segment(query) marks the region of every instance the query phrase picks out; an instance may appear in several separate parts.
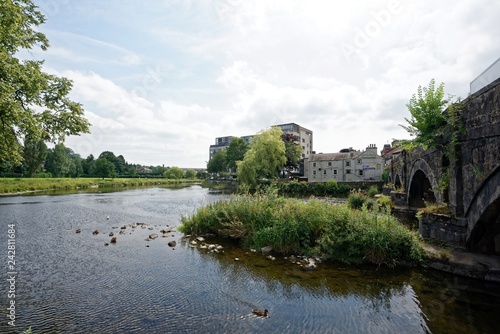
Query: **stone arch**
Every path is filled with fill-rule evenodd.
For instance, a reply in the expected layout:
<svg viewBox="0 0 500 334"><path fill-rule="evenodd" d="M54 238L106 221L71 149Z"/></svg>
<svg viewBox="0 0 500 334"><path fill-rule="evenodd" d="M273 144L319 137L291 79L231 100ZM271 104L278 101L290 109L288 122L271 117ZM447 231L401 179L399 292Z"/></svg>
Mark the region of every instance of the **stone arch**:
<svg viewBox="0 0 500 334"><path fill-rule="evenodd" d="M407 195L408 201L408 205L414 207L425 207L424 201L442 203L441 193L438 190L438 184L435 176L432 170L426 161L422 159L417 159L412 164Z"/></svg>
<svg viewBox="0 0 500 334"><path fill-rule="evenodd" d="M500 166L499 164L481 184L466 212L465 216L467 220L467 245L470 250L491 254L500 254Z"/></svg>

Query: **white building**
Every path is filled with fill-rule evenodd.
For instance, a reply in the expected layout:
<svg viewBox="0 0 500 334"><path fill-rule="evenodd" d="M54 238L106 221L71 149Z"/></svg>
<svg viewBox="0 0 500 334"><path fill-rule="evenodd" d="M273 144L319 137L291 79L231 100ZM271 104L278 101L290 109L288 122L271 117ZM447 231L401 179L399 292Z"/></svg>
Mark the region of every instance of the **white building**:
<svg viewBox="0 0 500 334"><path fill-rule="evenodd" d="M346 152L336 153L328 153L310 154L308 159L305 160L305 171L304 175L308 178L308 182L326 182L329 180L335 180L339 182L376 181L380 181L384 165L383 158L378 154L376 145L369 145L365 151L346 150Z"/></svg>

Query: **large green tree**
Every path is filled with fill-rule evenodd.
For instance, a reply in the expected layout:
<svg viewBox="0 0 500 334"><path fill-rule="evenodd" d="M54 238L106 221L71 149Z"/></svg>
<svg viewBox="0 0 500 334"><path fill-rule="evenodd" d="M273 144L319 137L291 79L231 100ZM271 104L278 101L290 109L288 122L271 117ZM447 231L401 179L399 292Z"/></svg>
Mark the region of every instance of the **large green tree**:
<svg viewBox="0 0 500 334"><path fill-rule="evenodd" d="M248 144L244 138L232 137L231 141L226 150L226 168L227 168L234 172L237 170L237 161L242 161L246 152L248 149Z"/></svg>
<svg viewBox="0 0 500 334"><path fill-rule="evenodd" d="M442 82L437 88L433 78L427 87L423 87L419 86L416 93L412 97L406 105L410 113L411 117L405 119L408 124L407 126L401 125L413 138L410 143L417 146L422 146L426 148L435 146L440 144L442 138L444 133L444 129L448 123L449 118L446 112L446 108L449 102L445 97L444 85Z"/></svg>
<svg viewBox="0 0 500 334"><path fill-rule="evenodd" d="M33 177L35 173L42 169L46 158L48 149L46 145L43 140L32 140L30 136L26 136L24 139L23 156L23 164L27 170L30 177Z"/></svg>
<svg viewBox="0 0 500 334"><path fill-rule="evenodd" d="M238 179L243 183L254 186L259 182L259 179L273 179L277 178L280 171L286 163L286 154L285 145L281 137L283 133L279 127L273 127L263 131L252 138L249 149L245 154L243 161L238 162Z"/></svg>
<svg viewBox="0 0 500 334"><path fill-rule="evenodd" d="M207 172L213 174L219 174L227 171L227 158L226 160L227 155L226 148L215 153L209 161L208 160L207 167Z"/></svg>
<svg viewBox="0 0 500 334"><path fill-rule="evenodd" d="M21 60L16 57L21 50L30 50L36 47L46 50L49 46L46 36L38 31L37 27L45 22L44 17L31 0L0 0L0 155L4 161L19 165L22 160L22 143L25 137L30 137L32 141L42 140L56 143L63 142L66 136L88 133L90 124L84 117L84 110L80 104L69 99L68 95L72 87L72 82L66 78L49 74L42 71L43 60Z"/></svg>
<svg viewBox="0 0 500 334"><path fill-rule="evenodd" d="M115 166L112 162L109 161L105 158L99 158L94 162L92 170L92 174L98 177L103 177L101 178L110 177L115 177L116 173Z"/></svg>
<svg viewBox="0 0 500 334"><path fill-rule="evenodd" d="M285 153L286 159L285 168L287 171L289 173L299 168L299 164L303 150L299 143L298 145L299 138L298 136L288 133L282 135L282 140L284 141L285 147Z"/></svg>

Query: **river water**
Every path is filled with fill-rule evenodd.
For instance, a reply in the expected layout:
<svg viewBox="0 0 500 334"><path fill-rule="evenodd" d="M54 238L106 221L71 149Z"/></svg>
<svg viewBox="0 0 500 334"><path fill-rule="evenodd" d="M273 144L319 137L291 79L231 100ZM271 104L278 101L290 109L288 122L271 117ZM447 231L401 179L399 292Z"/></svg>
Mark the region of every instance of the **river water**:
<svg viewBox="0 0 500 334"><path fill-rule="evenodd" d="M194 212L196 208L225 197L196 185L176 188L150 188L114 192L6 197L0 198L0 249L2 253L0 298L1 312L0 333L19 333L31 326L34 333L403 333L498 333L500 326L500 286L453 276L429 270L359 267L355 268L328 262L321 263L317 271L302 271L299 266L278 255L273 262L260 253L252 253L224 240L206 240L223 245L224 253L210 253L197 247L191 247L189 240L175 230L164 239L158 230L180 224L180 217ZM8 263L8 227L14 223L15 237L15 265ZM269 309L270 315L266 318L255 317L251 312L254 308ZM15 327L9 326L9 309L14 300ZM117 237L117 243L105 246L111 239L108 234L113 231ZM153 229L129 227L134 223L143 223ZM161 236L157 239L145 241L152 232ZM123 225L128 225L123 235L118 234ZM166 244L174 240L178 244L173 248ZM13 286L8 280L13 274L16 278ZM92 235L97 228L101 233Z"/></svg>

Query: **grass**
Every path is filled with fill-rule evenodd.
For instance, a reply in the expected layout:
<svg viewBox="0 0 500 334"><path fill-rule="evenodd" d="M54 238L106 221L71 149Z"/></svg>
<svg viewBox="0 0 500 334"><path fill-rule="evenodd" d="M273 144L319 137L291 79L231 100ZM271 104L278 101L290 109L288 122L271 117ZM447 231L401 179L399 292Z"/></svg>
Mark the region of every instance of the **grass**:
<svg viewBox="0 0 500 334"><path fill-rule="evenodd" d="M202 234L213 233L220 236L235 238L241 241L243 247L258 248L271 245L275 251L285 254L320 255L349 264L373 263L378 265L385 264L392 267L403 261L416 264L422 262L424 252L418 242L418 235L403 226L385 210L373 202L374 208L370 211L365 204L360 210L354 210L345 205L334 205L313 199L306 202L296 199L280 197L272 194L236 195L225 201L220 201L201 208L194 215L182 217L182 224L178 229L187 234Z"/></svg>
<svg viewBox="0 0 500 334"><path fill-rule="evenodd" d="M196 180L184 180L137 178L116 178L112 179L92 178L0 178L0 193L6 194L35 191L64 190L86 189L95 187L102 188L134 187L139 186L165 185L170 184L174 184L188 182L199 182Z"/></svg>

